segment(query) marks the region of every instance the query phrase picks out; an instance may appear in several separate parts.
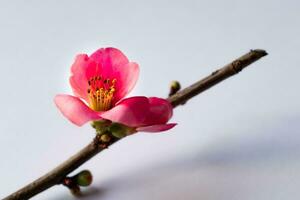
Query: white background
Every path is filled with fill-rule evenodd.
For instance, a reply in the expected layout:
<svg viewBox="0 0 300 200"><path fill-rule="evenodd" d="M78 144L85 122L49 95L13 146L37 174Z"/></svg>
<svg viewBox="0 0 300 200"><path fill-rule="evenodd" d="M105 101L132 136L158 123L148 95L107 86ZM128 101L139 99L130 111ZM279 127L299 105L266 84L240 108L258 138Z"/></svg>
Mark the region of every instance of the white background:
<svg viewBox="0 0 300 200"><path fill-rule="evenodd" d="M176 1L155 0L147 1L136 0L84 1L63 0L57 1L2 1L0 3L0 56L1 60L0 141L0 198L5 196L50 170L90 142L94 135L89 125L79 128L67 121L58 111L52 101L56 93L72 93L68 82L69 68L76 54L84 52L89 54L101 47L112 46L121 49L131 60L139 63L141 72L137 86L131 95L140 95L166 97L170 80L177 79L185 87L254 48L264 48L270 54L249 67L236 76L220 84L190 101L186 105L176 108L172 121L179 125L167 133L155 134L140 133L125 139L83 165L80 169L90 169L94 175L94 184L85 191L82 199L121 200L147 199L264 200L298 200L300 196L300 108L299 93L300 1L257 0L247 1L198 1L194 0ZM64 187L56 186L32 199L44 199L65 200L74 199Z"/></svg>

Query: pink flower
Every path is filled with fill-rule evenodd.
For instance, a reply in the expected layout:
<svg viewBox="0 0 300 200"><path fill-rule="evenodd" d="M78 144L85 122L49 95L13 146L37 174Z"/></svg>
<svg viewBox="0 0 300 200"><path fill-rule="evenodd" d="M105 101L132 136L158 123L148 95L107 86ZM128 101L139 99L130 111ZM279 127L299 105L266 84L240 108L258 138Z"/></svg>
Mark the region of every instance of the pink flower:
<svg viewBox="0 0 300 200"><path fill-rule="evenodd" d="M177 125L173 123L167 124L172 115L173 108L167 100L155 97L146 98L148 97L139 96L123 99L133 88L137 80L139 72L139 67L137 63L129 61L125 55L120 50L113 48L101 48L89 56L85 54L81 54L76 57L75 61L71 67L71 72L70 83L75 96L61 94L56 96L54 100L58 108L62 113L67 118L76 125L81 126L90 121L105 119L132 127L137 131L156 132L165 131Z"/></svg>

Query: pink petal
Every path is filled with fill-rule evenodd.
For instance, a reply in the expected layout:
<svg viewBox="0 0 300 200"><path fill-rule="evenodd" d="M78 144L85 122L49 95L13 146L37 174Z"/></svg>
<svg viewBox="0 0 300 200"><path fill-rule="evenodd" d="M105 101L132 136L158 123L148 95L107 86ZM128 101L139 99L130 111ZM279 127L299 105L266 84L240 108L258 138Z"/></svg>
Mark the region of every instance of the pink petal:
<svg viewBox="0 0 300 200"><path fill-rule="evenodd" d="M88 101L87 95L88 85L88 80L92 77L96 76L100 76L104 79L109 79L111 80L116 79L115 87L116 91L114 96L113 103L114 104L127 95L131 91L135 84L138 78L139 72L139 68L138 64L133 62L129 62L126 56L119 50L115 48L101 48L94 53L89 57L85 54L81 54L77 56L71 68L71 72L70 83L72 87L73 91L75 95Z"/></svg>
<svg viewBox="0 0 300 200"><path fill-rule="evenodd" d="M69 79L69 82L71 86L73 92L75 96L79 97L87 101L88 101L87 94L87 88L83 85L79 83L82 81L76 81L76 77L75 76L71 76Z"/></svg>
<svg viewBox="0 0 300 200"><path fill-rule="evenodd" d="M78 54L75 58L75 60L71 67L71 73L74 74L78 74L76 73L80 74L86 70L87 66L87 62L89 59L88 55L84 54Z"/></svg>
<svg viewBox="0 0 300 200"><path fill-rule="evenodd" d="M113 104L114 104L127 95L132 89L137 81L139 74L139 68L138 64L133 62L129 62L126 56L119 50L115 48L103 48L98 50L90 56L90 59L97 63L97 67L92 66L87 70L89 71L87 77L90 74L96 74L100 75L104 78L107 78L111 80L116 79L116 85L115 83L116 91L114 97Z"/></svg>
<svg viewBox="0 0 300 200"><path fill-rule="evenodd" d="M109 68L113 68L115 66L126 65L129 61L125 55L119 50L115 48L111 47L107 48L102 48L93 53L93 54L89 57L95 61L95 62L100 63L105 67Z"/></svg>
<svg viewBox="0 0 300 200"><path fill-rule="evenodd" d="M100 63L95 62L94 60L90 59L90 62L86 69L84 73L85 73L85 76L87 80L88 80L93 77L98 76L102 76L103 78L102 69L102 64Z"/></svg>
<svg viewBox="0 0 300 200"><path fill-rule="evenodd" d="M110 120L114 122L116 122L132 127L137 127L141 125L144 121L149 109L149 102L147 98L145 97L140 96L138 97L132 97L125 99L124 99L117 103L117 105L110 110L107 111L102 113L101 116L102 118Z"/></svg>
<svg viewBox="0 0 300 200"><path fill-rule="evenodd" d="M168 130L172 128L176 125L178 124L174 123L170 123L168 124L161 124L149 126L141 127L139 127L135 130L142 132L160 132Z"/></svg>
<svg viewBox="0 0 300 200"><path fill-rule="evenodd" d="M84 99L87 100L88 78L87 80L86 72L88 68L92 65L94 65L96 64L92 62L86 54L79 54L81 55L77 55L74 62L71 67L71 76L69 80L73 91L75 95Z"/></svg>
<svg viewBox="0 0 300 200"><path fill-rule="evenodd" d="M117 81L116 84L116 92L114 96L113 103L114 104L125 97L134 87L138 79L139 73L139 66L137 63L131 62L122 67L120 66L115 68L116 72L115 77Z"/></svg>
<svg viewBox="0 0 300 200"><path fill-rule="evenodd" d="M56 105L63 115L67 118L73 123L79 126L81 126L87 122L89 121L101 119L101 118L98 113L92 110L83 102L77 97L72 96L68 95L56 95L54 99Z"/></svg>
<svg viewBox="0 0 300 200"><path fill-rule="evenodd" d="M149 112L145 121L144 124L145 125L163 124L167 123L172 116L173 112L173 108L171 104L167 100L160 98L154 97L150 97L149 100L150 105L149 108Z"/></svg>

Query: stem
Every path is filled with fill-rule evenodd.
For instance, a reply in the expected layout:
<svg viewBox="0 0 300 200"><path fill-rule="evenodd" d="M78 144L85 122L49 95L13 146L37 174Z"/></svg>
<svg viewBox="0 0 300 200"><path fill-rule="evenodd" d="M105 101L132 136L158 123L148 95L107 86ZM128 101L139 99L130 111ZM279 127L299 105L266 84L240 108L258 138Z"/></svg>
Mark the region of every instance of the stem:
<svg viewBox="0 0 300 200"><path fill-rule="evenodd" d="M199 94L213 86L226 79L238 73L243 69L248 66L262 57L267 55L267 52L263 50L257 49L256 50L252 50L248 53L235 60L232 62L217 70L210 75L203 79L180 91L168 98L168 99L174 107L186 102L193 97Z"/></svg>
<svg viewBox="0 0 300 200"><path fill-rule="evenodd" d="M96 136L94 140L89 144L77 153L64 162L62 163L51 171L29 184L25 186L16 192L10 195L2 200L19 200L28 199L45 190L57 184L61 184L64 178L70 173L79 167L84 163L100 152L105 149L112 144L118 140L111 141L110 143L104 143Z"/></svg>
<svg viewBox="0 0 300 200"><path fill-rule="evenodd" d="M3 199L6 200L13 200L28 199L45 190L57 184L61 184L62 180L70 173L76 169L97 154L103 150L117 141L117 140L112 141L109 143L105 143L100 140L96 137L93 141L76 154L71 157L48 173L29 184L12 194ZM168 98L174 108L179 105L186 102L188 100L231 76L236 74L249 65L267 54L264 50L251 50L250 52L242 56L229 64L218 70L213 73L207 77L180 91Z"/></svg>

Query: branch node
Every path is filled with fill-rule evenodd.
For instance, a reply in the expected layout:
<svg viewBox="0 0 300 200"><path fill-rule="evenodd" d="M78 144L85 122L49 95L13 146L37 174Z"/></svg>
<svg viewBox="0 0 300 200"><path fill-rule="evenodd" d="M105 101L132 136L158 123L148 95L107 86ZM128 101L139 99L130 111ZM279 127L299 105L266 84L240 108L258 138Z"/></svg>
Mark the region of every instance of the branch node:
<svg viewBox="0 0 300 200"><path fill-rule="evenodd" d="M236 74L240 72L241 70L242 72L243 66L243 62L240 60L234 60L236 61L232 62L232 69L234 72L234 74Z"/></svg>

